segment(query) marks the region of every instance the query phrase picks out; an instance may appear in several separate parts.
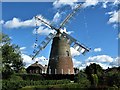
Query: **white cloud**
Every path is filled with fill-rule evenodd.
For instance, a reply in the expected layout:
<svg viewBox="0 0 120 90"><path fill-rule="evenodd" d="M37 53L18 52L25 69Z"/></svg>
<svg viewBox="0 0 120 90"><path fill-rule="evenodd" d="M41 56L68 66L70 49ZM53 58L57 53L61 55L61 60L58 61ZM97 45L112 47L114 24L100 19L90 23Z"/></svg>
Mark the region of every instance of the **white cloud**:
<svg viewBox="0 0 120 90"><path fill-rule="evenodd" d="M74 67L80 67L82 63L82 62L77 60L74 58L72 58Z"/></svg>
<svg viewBox="0 0 120 90"><path fill-rule="evenodd" d="M36 17L37 17L44 21L44 22L48 22L46 23L50 24L50 21L46 19L41 15L37 15ZM38 19L38 21L39 21L39 20ZM41 24L41 21L40 22ZM47 26L47 25L46 24L46 26Z"/></svg>
<svg viewBox="0 0 120 90"><path fill-rule="evenodd" d="M115 24L113 24L113 28L116 29L118 29L118 25L120 24L117 23Z"/></svg>
<svg viewBox="0 0 120 90"><path fill-rule="evenodd" d="M25 47L20 47L20 52L22 53L26 53L25 49L27 48Z"/></svg>
<svg viewBox="0 0 120 90"><path fill-rule="evenodd" d="M43 66L46 65L48 65L48 61L44 56L38 57L36 57L33 61L31 57L25 54L20 55L22 56L24 64L25 63L26 63L26 67L27 67L32 64L36 62L37 60L38 62L39 63Z"/></svg>
<svg viewBox="0 0 120 90"><path fill-rule="evenodd" d="M107 4L109 1L108 0L104 0L103 4L102 5L103 8L107 8Z"/></svg>
<svg viewBox="0 0 120 90"><path fill-rule="evenodd" d="M103 49L99 48L96 48L95 47L94 52L99 52Z"/></svg>
<svg viewBox="0 0 120 90"><path fill-rule="evenodd" d="M37 33L40 35L48 35L50 33L54 33L55 31L44 26L40 26L37 30ZM33 34L36 34L36 29L34 29L33 32Z"/></svg>
<svg viewBox="0 0 120 90"><path fill-rule="evenodd" d="M100 55L96 56L90 57L88 59L87 58L85 62L83 61L76 60L75 58L72 58L74 66L75 67L80 68L78 69L83 69L87 67L85 66L89 66L91 63L95 63L100 65L103 69L107 69L109 66L109 68L114 67L120 66L120 57L113 58L107 55ZM37 60L38 62L39 63L44 66L44 65L48 65L48 62L49 60L43 56L39 57L36 57L33 61L31 57L25 54L22 54L23 62L26 63L26 67L27 67L32 64L36 62Z"/></svg>
<svg viewBox="0 0 120 90"><path fill-rule="evenodd" d="M109 24L113 24L113 28L115 28L115 29L119 27L120 19L120 15L119 17L120 12L120 8L118 11L113 11L105 13L110 15L110 17L107 23Z"/></svg>
<svg viewBox="0 0 120 90"><path fill-rule="evenodd" d="M48 35L49 33L54 33L55 32L55 30L50 29L51 27L48 26L46 23L45 25L47 25L45 26L41 24L37 30L37 32L36 32L36 29L33 30L33 34L35 34L38 33L39 35ZM42 15L37 15L38 18L42 19L44 22L47 22L48 24L50 24L50 21L46 19ZM59 18L59 15L56 15L54 16L54 20ZM57 21L57 20L56 20ZM47 26L47 27L46 27Z"/></svg>
<svg viewBox="0 0 120 90"><path fill-rule="evenodd" d="M95 63L100 65L103 69L107 69L109 66L109 68L113 67L117 67L120 66L120 57L113 58L107 55L96 55L98 56L89 57L84 61L86 62L77 60L74 58L72 59L74 64L74 67L76 67L80 69L83 69L87 67L85 66L89 66L91 63Z"/></svg>
<svg viewBox="0 0 120 90"><path fill-rule="evenodd" d="M61 19L61 13L57 12L54 16L53 18L53 22L56 23L58 23Z"/></svg>
<svg viewBox="0 0 120 90"><path fill-rule="evenodd" d="M106 6L107 3L103 3L102 7L105 8L107 8L107 4Z"/></svg>
<svg viewBox="0 0 120 90"><path fill-rule="evenodd" d="M100 65L103 69L107 69L109 66L109 68L113 67L117 67L120 66L120 57L113 58L107 55L96 55L98 56L88 57L85 62L85 67L91 64L91 63L95 63Z"/></svg>
<svg viewBox="0 0 120 90"><path fill-rule="evenodd" d="M22 54L21 57L23 58L23 62L27 63L25 64L27 65L33 63L33 61L31 57L25 54Z"/></svg>
<svg viewBox="0 0 120 90"><path fill-rule="evenodd" d="M59 8L63 6L68 5L72 7L73 9L76 5L76 2L78 2L78 0L55 0L57 1L53 2L53 6L56 8Z"/></svg>
<svg viewBox="0 0 120 90"><path fill-rule="evenodd" d="M44 26L41 25L37 30L37 33L40 35L48 35L50 33L54 33L56 31L54 30L53 30L49 28L48 29L49 25L48 27ZM57 12L54 16L53 20L51 20L55 23L58 23L61 19L61 13ZM61 29L61 32L66 32L64 33L70 34L74 32L72 31L68 31L67 33L65 26L64 29ZM50 25L50 22L45 19L41 16L38 18L43 18L45 22L49 23ZM34 30L33 32L35 35L36 31L36 30Z"/></svg>
<svg viewBox="0 0 120 90"><path fill-rule="evenodd" d="M116 5L120 4L120 0L114 0L113 5Z"/></svg>
<svg viewBox="0 0 120 90"><path fill-rule="evenodd" d="M86 0L85 3L84 2L82 6L85 8L89 6L94 6L98 4L99 0Z"/></svg>
<svg viewBox="0 0 120 90"><path fill-rule="evenodd" d="M85 4L84 2L82 6L85 8L89 6L95 6L99 4L100 1L102 3L102 7L105 8L107 8L107 4L108 2L112 2L111 6L112 5L118 5L120 2L119 0L110 0L112 1L108 0L85 0Z"/></svg>
<svg viewBox="0 0 120 90"><path fill-rule="evenodd" d="M87 67L85 66L88 66L93 63L99 64L103 69L107 69L109 66L109 68L113 67L117 67L120 66L120 57L113 58L107 55L99 55L97 56L89 57L84 61L86 62L77 60L75 58L71 59L73 60L74 67L76 67L82 70L83 69Z"/></svg>
<svg viewBox="0 0 120 90"><path fill-rule="evenodd" d="M13 19L5 22L4 27L9 28L14 28L27 27L32 27L36 26L37 23L37 26L41 26L42 24L39 20L35 20L34 16L32 19L31 19L23 21L18 18L14 17ZM45 21L45 22L50 23L49 20L45 19L44 19L42 15L37 15L37 17L38 17Z"/></svg>
<svg viewBox="0 0 120 90"><path fill-rule="evenodd" d="M120 66L120 57L116 57L113 62L110 63L111 66L115 67L116 66Z"/></svg>
<svg viewBox="0 0 120 90"><path fill-rule="evenodd" d="M113 67L108 64L101 63L95 62L86 62L86 66L84 67L88 66L93 63L99 64L103 69L107 69L109 66L109 68Z"/></svg>
<svg viewBox="0 0 120 90"><path fill-rule="evenodd" d="M46 66L44 65L48 65L48 59L43 56L35 58L35 61L38 61L41 65Z"/></svg>
<svg viewBox="0 0 120 90"><path fill-rule="evenodd" d="M6 22L5 22L4 26L7 28L13 28L26 27L35 26L36 25L35 22L34 18L30 20L22 21L18 18L13 18L13 19Z"/></svg>
<svg viewBox="0 0 120 90"><path fill-rule="evenodd" d="M0 25L4 24L4 20L0 20Z"/></svg>
<svg viewBox="0 0 120 90"><path fill-rule="evenodd" d="M65 28L60 30L61 33L66 32L64 33L70 34L74 32L75 31L67 31L65 27L63 27Z"/></svg>
<svg viewBox="0 0 120 90"><path fill-rule="evenodd" d="M39 26L38 30L37 28L37 33L41 35L48 35L49 33L53 33L56 31L49 29L49 27L47 24L45 27L42 23L43 22L38 21L40 20L35 20L35 18L33 18L29 20L22 21L18 18L12 18L14 19L5 22L4 27L9 28L14 28L27 27L31 27L36 26L36 22L38 27ZM53 23L54 21L55 23L59 21L61 18L61 14L57 12L54 17L53 19ZM50 21L46 19L41 15L37 15L38 18L40 18L49 24L50 24ZM72 31L67 32L66 29L65 27L63 30L60 30L66 32L68 34L70 34L74 32ZM34 28L33 33L34 34L36 34L36 30ZM1 22L3 22L2 20ZM46 26L47 26L48 26L47 28Z"/></svg>
<svg viewBox="0 0 120 90"><path fill-rule="evenodd" d="M21 47L20 50L25 50L27 48L25 47Z"/></svg>
<svg viewBox="0 0 120 90"><path fill-rule="evenodd" d="M104 63L109 63L113 61L113 58L107 55L100 55L96 56L90 57L85 61L89 62L93 62Z"/></svg>
<svg viewBox="0 0 120 90"><path fill-rule="evenodd" d="M72 58L73 62L73 67L78 68L81 70L85 68L86 68L86 64L81 61L74 58Z"/></svg>
<svg viewBox="0 0 120 90"><path fill-rule="evenodd" d="M116 23L120 22L120 18L119 13L120 15L120 10L116 11L108 12L107 14L111 15L110 16L108 23L110 24L111 23Z"/></svg>
<svg viewBox="0 0 120 90"><path fill-rule="evenodd" d="M102 6L103 8L107 8L107 4L108 2L112 2L112 5L118 5L120 2L119 0L110 0L112 1L108 0L83 0L84 3L83 3L82 7L87 8L85 7L91 6L95 6L100 2L102 2ZM73 9L77 4L77 2L83 2L80 0L55 0L55 3L54 1L53 5L55 8L59 8L66 5L70 5Z"/></svg>
<svg viewBox="0 0 120 90"><path fill-rule="evenodd" d="M79 52L72 47L70 47L70 49L72 57L80 55L80 52Z"/></svg>

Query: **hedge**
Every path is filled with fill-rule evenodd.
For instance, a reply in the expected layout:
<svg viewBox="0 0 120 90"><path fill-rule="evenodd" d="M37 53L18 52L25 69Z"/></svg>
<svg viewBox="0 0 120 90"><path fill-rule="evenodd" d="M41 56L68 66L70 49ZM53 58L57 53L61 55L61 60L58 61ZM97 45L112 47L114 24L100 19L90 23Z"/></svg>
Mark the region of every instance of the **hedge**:
<svg viewBox="0 0 120 90"><path fill-rule="evenodd" d="M53 85L48 85L44 86L46 85L33 86L27 86L20 89L18 90L51 90L56 89L54 90L58 89L62 90L60 89L64 90L68 90L79 89L86 90L89 88L87 87L83 87L83 85L81 86L80 84L76 83L71 83L67 84L63 84Z"/></svg>
<svg viewBox="0 0 120 90"><path fill-rule="evenodd" d="M20 76L23 80L34 80L32 81L44 80L44 77L40 74L16 74L16 76Z"/></svg>
<svg viewBox="0 0 120 90"><path fill-rule="evenodd" d="M3 80L2 83L2 90L9 90L7 89L12 90L16 90L23 87L27 86L31 86L42 85L52 85L61 84L65 84L70 83L70 80L45 80L41 81L43 80L37 81L31 81L33 80L29 81L24 81L26 80L18 81L13 81Z"/></svg>

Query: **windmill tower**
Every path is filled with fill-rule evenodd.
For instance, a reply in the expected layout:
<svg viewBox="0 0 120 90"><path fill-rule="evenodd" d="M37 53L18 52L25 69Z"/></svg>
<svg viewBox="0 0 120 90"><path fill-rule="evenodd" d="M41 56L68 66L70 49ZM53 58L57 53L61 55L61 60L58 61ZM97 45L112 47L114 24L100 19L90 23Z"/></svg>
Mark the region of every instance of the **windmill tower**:
<svg viewBox="0 0 120 90"><path fill-rule="evenodd" d="M36 16L35 18L40 21L51 29L57 31L54 33L50 33L45 39L38 47L38 50L36 50L34 55L33 55L32 59L34 59L37 54L38 56L38 53L46 47L49 42L53 39L52 46L50 54L48 66L47 71L48 74L74 74L73 63L71 54L70 50L70 46L73 45L73 48L82 53L83 54L89 51L89 47L88 49L85 45L81 44L75 39L71 36L64 32L61 32L62 27L67 23L69 19L73 16L80 7L82 5L78 5L73 11L73 12L68 15L63 21L60 25L60 27L58 28L56 28L46 22L42 19Z"/></svg>
<svg viewBox="0 0 120 90"><path fill-rule="evenodd" d="M52 46L50 56L48 67L47 73L56 74L74 74L73 65L71 54L70 49L70 45L67 43L68 39L58 32L57 33L56 35L53 39Z"/></svg>

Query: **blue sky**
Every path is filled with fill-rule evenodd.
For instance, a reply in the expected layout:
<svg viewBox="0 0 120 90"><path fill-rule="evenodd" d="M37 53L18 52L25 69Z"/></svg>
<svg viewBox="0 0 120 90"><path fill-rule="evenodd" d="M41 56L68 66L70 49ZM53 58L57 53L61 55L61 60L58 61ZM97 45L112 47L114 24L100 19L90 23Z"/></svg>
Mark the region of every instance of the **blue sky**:
<svg viewBox="0 0 120 90"><path fill-rule="evenodd" d="M120 3L110 2L87 2L90 0L86 0L86 2L82 2L83 7L81 7L77 13L70 20L65 26L67 32L71 32L71 34L70 35L77 39L80 42L84 44L88 47L92 50L84 55L78 55L79 53L73 50L72 49L72 54L77 55L73 58L74 64L74 66L81 68L94 62L99 64L105 68L118 65L118 58L119 60L118 53L118 41L120 37L120 35L118 35L118 27L119 20L116 20L117 16L120 11L117 5ZM13 2L7 3L9 2L3 2L2 5L2 21L1 19L2 29L3 33L4 33L10 36L12 40L12 43L19 45L21 47L22 55L23 59L24 57L24 63L25 61L27 66L35 61L30 60L32 59L27 55L29 55L33 54L33 45L35 42L36 35L33 32L35 28L35 25L34 18L37 14L38 15L42 16L49 21L52 21L54 26L58 27L61 21L73 10L74 6L80 3L81 2L62 2L62 0L58 0L54 2L24 2ZM44 60L42 59L49 58L49 56L51 45L51 41L48 46L42 51L39 54L36 59L37 60L42 64L44 64L48 63L48 60ZM40 24L38 31L38 45L41 41L45 40L44 39L51 30L46 27L39 22ZM98 0L93 0L96 1Z"/></svg>

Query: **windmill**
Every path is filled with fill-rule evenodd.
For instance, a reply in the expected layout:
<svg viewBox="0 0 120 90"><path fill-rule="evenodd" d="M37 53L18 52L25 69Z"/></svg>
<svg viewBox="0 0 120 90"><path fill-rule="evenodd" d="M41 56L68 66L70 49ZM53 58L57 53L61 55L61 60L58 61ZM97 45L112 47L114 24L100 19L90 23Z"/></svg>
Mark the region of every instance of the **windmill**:
<svg viewBox="0 0 120 90"><path fill-rule="evenodd" d="M53 38L53 40L50 54L49 61L47 71L48 74L74 74L73 63L71 54L70 50L70 46L73 45L71 46L79 52L83 54L86 54L84 53L89 52L89 48L88 48L84 45L82 44L74 38L68 34L64 32L61 32L61 30L64 26L69 20L78 10L81 6L82 5L77 5L77 7L64 19L62 23L61 23L59 28L56 28L50 24L46 22L41 18L40 19L37 15L35 18L40 21L44 24L51 29L56 31L55 33L51 33L46 37L44 41L42 41L40 45L37 46L38 50L36 50L32 58L33 59L38 55L40 51L44 49Z"/></svg>

